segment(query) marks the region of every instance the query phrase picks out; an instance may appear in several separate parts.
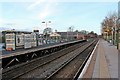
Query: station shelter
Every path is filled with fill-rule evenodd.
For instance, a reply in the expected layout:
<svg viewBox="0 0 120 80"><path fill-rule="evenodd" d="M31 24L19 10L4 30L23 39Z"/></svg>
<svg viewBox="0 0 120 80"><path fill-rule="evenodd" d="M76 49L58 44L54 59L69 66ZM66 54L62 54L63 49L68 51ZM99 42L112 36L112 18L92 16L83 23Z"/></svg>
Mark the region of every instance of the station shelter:
<svg viewBox="0 0 120 80"><path fill-rule="evenodd" d="M8 30L4 31L2 31L3 36L4 35L5 49L8 50L15 50L19 48L27 48L36 47L38 43L37 42L37 37L36 33L22 31Z"/></svg>

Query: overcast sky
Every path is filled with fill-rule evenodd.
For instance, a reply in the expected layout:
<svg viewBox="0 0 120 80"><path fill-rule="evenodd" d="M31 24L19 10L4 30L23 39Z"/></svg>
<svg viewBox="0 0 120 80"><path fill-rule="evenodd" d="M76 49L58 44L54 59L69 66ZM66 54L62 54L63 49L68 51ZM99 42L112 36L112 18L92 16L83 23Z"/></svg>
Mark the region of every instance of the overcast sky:
<svg viewBox="0 0 120 80"><path fill-rule="evenodd" d="M47 27L51 27L53 30L53 31L57 30L58 31L67 31L68 27L73 26L74 26L74 30L82 30L93 31L99 34L100 34L100 25L102 21L108 13L113 12L118 10L118 5L117 1L113 2L114 1L108 2L93 2L95 1L87 2L79 2L75 1L71 2L65 1L67 2L54 2L50 2L43 0L36 0L38 1L30 2L0 2L0 7L1 9L0 14L1 12L0 19L0 29L9 29L24 30L31 31L34 29L39 29L41 34L44 28L46 28L46 24L42 23L43 21L47 22L47 23ZM48 23L50 20L51 22L52 23Z"/></svg>

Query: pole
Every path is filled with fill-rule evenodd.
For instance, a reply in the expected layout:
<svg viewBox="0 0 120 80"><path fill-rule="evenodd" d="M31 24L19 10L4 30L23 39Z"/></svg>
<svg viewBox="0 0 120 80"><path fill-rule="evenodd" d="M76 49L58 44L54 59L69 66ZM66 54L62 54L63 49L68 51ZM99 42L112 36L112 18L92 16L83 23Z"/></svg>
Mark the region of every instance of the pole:
<svg viewBox="0 0 120 80"><path fill-rule="evenodd" d="M112 43L114 46L114 25L112 28Z"/></svg>
<svg viewBox="0 0 120 80"><path fill-rule="evenodd" d="M46 29L47 27L47 21L46 23Z"/></svg>
<svg viewBox="0 0 120 80"><path fill-rule="evenodd" d="M77 40L78 38L78 31L77 33Z"/></svg>
<svg viewBox="0 0 120 80"><path fill-rule="evenodd" d="M47 31L45 35L46 35L46 45L47 43L47 38L48 40L47 34L48 36ZM46 30L47 28L47 22L45 22L46 24Z"/></svg>
<svg viewBox="0 0 120 80"><path fill-rule="evenodd" d="M116 33L117 35L116 30L117 23L116 25L117 18L115 16L115 20L114 29L114 33L115 45L116 43Z"/></svg>

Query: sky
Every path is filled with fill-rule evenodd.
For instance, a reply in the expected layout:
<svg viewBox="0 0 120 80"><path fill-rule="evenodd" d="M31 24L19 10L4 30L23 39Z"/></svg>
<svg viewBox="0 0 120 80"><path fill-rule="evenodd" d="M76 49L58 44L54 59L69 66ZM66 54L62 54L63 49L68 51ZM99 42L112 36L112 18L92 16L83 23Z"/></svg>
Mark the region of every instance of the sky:
<svg viewBox="0 0 120 80"><path fill-rule="evenodd" d="M0 2L0 30L11 29L27 31L33 31L33 29L39 29L41 34L46 27L46 24L41 22L43 22L43 21L47 23L47 27L48 27L52 28L53 32L56 30L60 32L61 31L67 31L69 27L71 27L72 26L74 30L78 30L80 31L82 30L93 31L98 34L102 33L101 32L101 23L104 18L110 13L116 11L118 11L118 5L117 1L113 2L115 1L107 2L109 1L103 2L105 1L97 2L93 1L89 2L89 1L84 2L76 1L69 2L69 1L64 2L54 1L49 2L44 0L36 0L38 1L28 2L17 2L13 1L9 2ZM51 21L51 23L48 22Z"/></svg>

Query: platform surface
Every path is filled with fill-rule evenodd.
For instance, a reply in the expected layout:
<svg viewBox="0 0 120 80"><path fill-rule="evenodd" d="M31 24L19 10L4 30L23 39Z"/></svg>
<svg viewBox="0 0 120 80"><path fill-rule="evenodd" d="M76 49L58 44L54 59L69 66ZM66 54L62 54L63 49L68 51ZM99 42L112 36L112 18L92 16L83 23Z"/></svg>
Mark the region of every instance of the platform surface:
<svg viewBox="0 0 120 80"><path fill-rule="evenodd" d="M101 40L100 38L99 43L95 52L88 68L83 77L84 78L118 78L118 70L119 72L118 65L118 52L117 47L113 45L102 39Z"/></svg>

